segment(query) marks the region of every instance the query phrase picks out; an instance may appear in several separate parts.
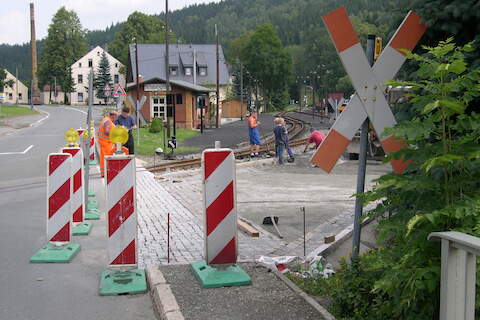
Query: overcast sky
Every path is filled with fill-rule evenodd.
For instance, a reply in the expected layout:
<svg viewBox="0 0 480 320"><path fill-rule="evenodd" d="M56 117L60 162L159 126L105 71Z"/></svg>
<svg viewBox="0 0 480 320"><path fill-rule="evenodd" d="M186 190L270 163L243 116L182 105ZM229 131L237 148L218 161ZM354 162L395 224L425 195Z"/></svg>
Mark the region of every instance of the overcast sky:
<svg viewBox="0 0 480 320"><path fill-rule="evenodd" d="M44 38L47 34L48 27L55 12L62 6L75 11L78 15L84 28L92 30L99 29L103 29L113 23L125 21L129 14L135 11L138 11L149 14L155 14L164 11L165 5L165 0L34 0L35 5L36 25L36 35L38 40ZM2 4L0 12L0 43L17 44L25 43L30 41L29 6L30 0L0 0ZM176 10L195 3L202 3L217 2L221 0L169 0L169 10Z"/></svg>

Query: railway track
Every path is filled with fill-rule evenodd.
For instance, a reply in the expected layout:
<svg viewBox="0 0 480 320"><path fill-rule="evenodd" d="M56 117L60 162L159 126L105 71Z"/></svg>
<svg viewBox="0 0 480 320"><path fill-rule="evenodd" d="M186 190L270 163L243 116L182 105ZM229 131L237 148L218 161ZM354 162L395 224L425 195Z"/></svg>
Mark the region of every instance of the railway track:
<svg viewBox="0 0 480 320"><path fill-rule="evenodd" d="M295 116L290 115L287 110L276 115L279 117L284 117L287 127L290 144L291 147L294 147L305 144L307 139L299 138L305 131L305 122L294 117ZM201 157L191 159L177 160L171 161L154 166L147 167L146 169L152 172L157 173L172 170L182 170L201 167ZM262 153L273 153L275 148L273 134L269 134L263 140L259 152ZM239 148L234 151L236 159L242 159L250 156L250 148L248 147Z"/></svg>

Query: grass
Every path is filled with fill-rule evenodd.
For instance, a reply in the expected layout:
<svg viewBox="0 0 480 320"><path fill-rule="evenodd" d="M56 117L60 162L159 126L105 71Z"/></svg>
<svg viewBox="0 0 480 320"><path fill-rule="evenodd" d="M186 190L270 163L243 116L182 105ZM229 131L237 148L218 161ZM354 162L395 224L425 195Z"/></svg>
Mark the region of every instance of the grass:
<svg viewBox="0 0 480 320"><path fill-rule="evenodd" d="M0 118L3 118L15 116L20 116L24 115L37 114L38 112L39 111L32 110L29 108L17 106L1 106L0 109Z"/></svg>
<svg viewBox="0 0 480 320"><path fill-rule="evenodd" d="M142 155L152 156L156 148L160 147L164 150L164 132L156 133L150 133L147 128L140 128L140 145L137 144L137 132L134 132L135 149L135 153ZM174 151L177 153L185 152L198 151L200 148L188 147L182 147L182 142L187 139L198 135L197 130L177 129L177 149ZM168 152L171 149L167 148Z"/></svg>

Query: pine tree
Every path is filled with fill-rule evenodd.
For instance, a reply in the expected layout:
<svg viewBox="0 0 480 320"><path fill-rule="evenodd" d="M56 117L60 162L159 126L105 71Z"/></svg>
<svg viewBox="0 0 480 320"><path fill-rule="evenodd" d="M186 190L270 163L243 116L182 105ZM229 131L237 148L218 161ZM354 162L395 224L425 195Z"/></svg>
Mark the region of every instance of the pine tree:
<svg viewBox="0 0 480 320"><path fill-rule="evenodd" d="M67 93L71 93L75 91L74 86L75 85L74 80L72 76L72 72L71 65L67 70L66 75L62 82L63 84L62 89L64 93L64 100L66 104L67 102Z"/></svg>
<svg viewBox="0 0 480 320"><path fill-rule="evenodd" d="M105 96L104 91L105 86L112 88L112 78L110 72L110 65L105 51L103 51L99 65L95 75L94 82L94 87L96 91L96 97L99 99L103 99L106 105L108 100L108 96Z"/></svg>

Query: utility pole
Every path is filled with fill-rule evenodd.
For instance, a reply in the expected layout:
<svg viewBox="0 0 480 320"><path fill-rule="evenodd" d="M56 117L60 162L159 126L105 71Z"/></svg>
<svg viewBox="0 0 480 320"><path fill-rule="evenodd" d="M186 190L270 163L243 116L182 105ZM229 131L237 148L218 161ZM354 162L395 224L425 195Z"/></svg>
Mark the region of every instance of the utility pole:
<svg viewBox="0 0 480 320"><path fill-rule="evenodd" d="M86 140L84 144L84 150L85 168L84 175L85 191L84 196L85 206L88 202L89 187L90 169L90 142L92 130L92 121L93 117L92 113L93 97L93 72L94 71L90 70L88 81L89 85L88 90L88 105L87 120L86 129L88 134Z"/></svg>
<svg viewBox="0 0 480 320"><path fill-rule="evenodd" d="M16 86L15 84L16 88L15 90L16 96L16 103L18 106L18 66L16 66Z"/></svg>
<svg viewBox="0 0 480 320"><path fill-rule="evenodd" d="M240 112L241 120L243 120L243 65L240 61L240 76L241 88L240 97L241 97Z"/></svg>
<svg viewBox="0 0 480 320"><path fill-rule="evenodd" d="M166 83L166 94L167 116L167 125L168 137L170 137L170 123L168 115L168 109L169 107L168 102L168 98L170 86L169 71L169 36L168 15L168 0L166 0L165 15L165 67L166 77L165 75Z"/></svg>
<svg viewBox="0 0 480 320"><path fill-rule="evenodd" d="M32 1L30 4L30 15L31 37L31 60L32 64L31 68L32 74L32 90L31 88L32 96L32 104L40 104L40 93L38 88L37 69L37 58L36 37L35 26L34 5Z"/></svg>
<svg viewBox="0 0 480 320"><path fill-rule="evenodd" d="M352 255L352 259L358 259L361 235L361 220L363 213L363 206L362 202L357 196L364 193L367 154L368 140L369 122L368 118L363 122L361 129L359 160L359 165L357 175L357 184L355 204L354 227L353 232ZM366 53L369 64L373 66L374 62L375 40L375 35L368 35L367 42L367 48Z"/></svg>
<svg viewBox="0 0 480 320"><path fill-rule="evenodd" d="M140 101L139 94L140 96L139 89L139 80L140 74L139 76L138 57L138 44L136 36L135 39L135 56L136 76L136 104L135 108L136 112L137 132L137 145L140 145L140 118L139 120L140 115L140 111L139 109L140 105Z"/></svg>
<svg viewBox="0 0 480 320"><path fill-rule="evenodd" d="M57 87L56 80L56 76L54 76L54 93L55 105L57 101Z"/></svg>
<svg viewBox="0 0 480 320"><path fill-rule="evenodd" d="M219 36L217 26L215 23L216 46L216 101L216 128L219 128L220 119L219 114L220 94L219 96Z"/></svg>

